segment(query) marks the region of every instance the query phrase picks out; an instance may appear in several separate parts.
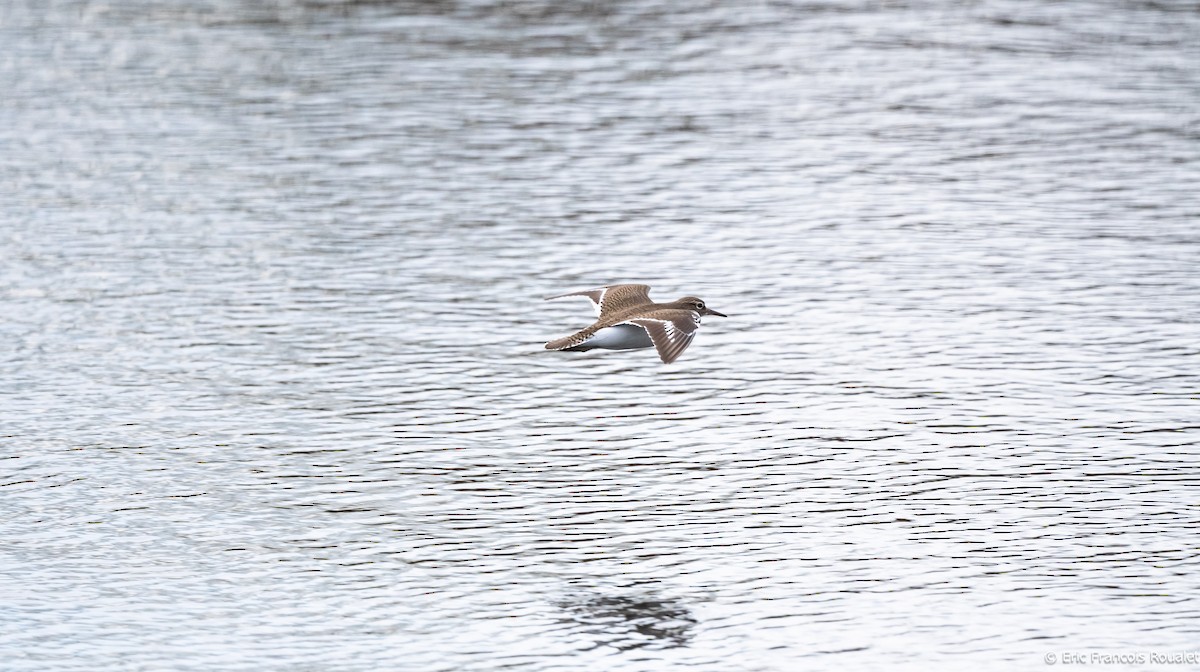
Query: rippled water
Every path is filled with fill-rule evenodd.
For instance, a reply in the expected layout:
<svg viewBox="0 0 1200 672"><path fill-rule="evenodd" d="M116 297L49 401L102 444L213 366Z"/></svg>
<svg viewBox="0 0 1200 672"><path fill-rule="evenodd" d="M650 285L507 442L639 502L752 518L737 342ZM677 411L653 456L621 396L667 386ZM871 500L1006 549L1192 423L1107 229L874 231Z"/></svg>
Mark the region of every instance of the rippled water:
<svg viewBox="0 0 1200 672"><path fill-rule="evenodd" d="M1044 655L1189 652L1200 642L1200 507L1200 14L1192 2L1087 1L703 3L613 2L14 1L0 8L0 436L0 608L0 658L9 670L648 670L1045 669ZM590 323L586 301L542 297L614 282L641 282L661 301L696 293L730 318L710 318L680 361L663 367L651 351L547 353L541 344Z"/></svg>

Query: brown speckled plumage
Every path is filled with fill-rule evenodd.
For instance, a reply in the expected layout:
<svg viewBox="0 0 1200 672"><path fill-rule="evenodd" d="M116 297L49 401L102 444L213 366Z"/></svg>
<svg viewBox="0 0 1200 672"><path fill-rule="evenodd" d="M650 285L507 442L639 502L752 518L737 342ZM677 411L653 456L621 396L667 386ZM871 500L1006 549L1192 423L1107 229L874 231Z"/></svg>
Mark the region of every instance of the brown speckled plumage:
<svg viewBox="0 0 1200 672"><path fill-rule="evenodd" d="M701 315L709 314L725 317L721 313L708 309L700 299L688 296L670 303L654 303L648 296L649 286L639 284L622 284L555 296L550 299L571 296L584 296L591 300L597 312L598 319L595 323L569 336L548 342L545 347L550 350L566 350L582 346L603 329L628 324L645 329L664 364L674 362L691 343L700 324Z"/></svg>

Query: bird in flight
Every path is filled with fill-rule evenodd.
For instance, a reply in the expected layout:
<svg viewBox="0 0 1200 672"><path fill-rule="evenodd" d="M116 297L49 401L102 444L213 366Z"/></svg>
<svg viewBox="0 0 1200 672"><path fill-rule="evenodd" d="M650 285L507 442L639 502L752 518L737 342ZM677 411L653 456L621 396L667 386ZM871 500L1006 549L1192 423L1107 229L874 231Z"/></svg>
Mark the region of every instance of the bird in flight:
<svg viewBox="0 0 1200 672"><path fill-rule="evenodd" d="M597 322L571 335L548 342L545 346L547 350L581 351L596 349L622 350L655 347L663 363L669 364L676 360L692 341L700 325L702 315L727 316L708 307L703 300L693 296L687 296L669 303L655 303L648 296L649 286L641 284L620 284L550 297L546 300L572 296L584 296L592 302L597 314Z"/></svg>

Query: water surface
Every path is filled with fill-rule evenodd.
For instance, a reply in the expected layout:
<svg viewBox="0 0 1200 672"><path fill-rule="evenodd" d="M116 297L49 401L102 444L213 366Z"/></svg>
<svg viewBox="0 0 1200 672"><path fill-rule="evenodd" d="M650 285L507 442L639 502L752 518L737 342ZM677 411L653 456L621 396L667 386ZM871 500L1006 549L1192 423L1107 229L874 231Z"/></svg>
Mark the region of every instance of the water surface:
<svg viewBox="0 0 1200 672"><path fill-rule="evenodd" d="M1194 651L1200 632L1196 489L1200 476L1200 16L1192 3L1088 1L662 3L161 1L16 3L0 8L0 341L0 521L0 655L11 670L648 670L1043 669L1045 654ZM545 353L541 344L590 322L586 301L542 297L614 282L648 282L660 301L696 293L730 318L708 318L692 347L670 367L648 352Z"/></svg>

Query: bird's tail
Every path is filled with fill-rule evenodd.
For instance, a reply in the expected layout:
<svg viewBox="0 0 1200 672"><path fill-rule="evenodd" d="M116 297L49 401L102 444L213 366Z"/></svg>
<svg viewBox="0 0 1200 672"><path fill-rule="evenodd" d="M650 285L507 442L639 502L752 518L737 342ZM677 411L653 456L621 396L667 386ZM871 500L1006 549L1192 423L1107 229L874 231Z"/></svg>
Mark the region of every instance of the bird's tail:
<svg viewBox="0 0 1200 672"><path fill-rule="evenodd" d="M579 345L586 341L596 332L591 326L571 335L550 341L545 344L545 348L549 350L565 350Z"/></svg>

